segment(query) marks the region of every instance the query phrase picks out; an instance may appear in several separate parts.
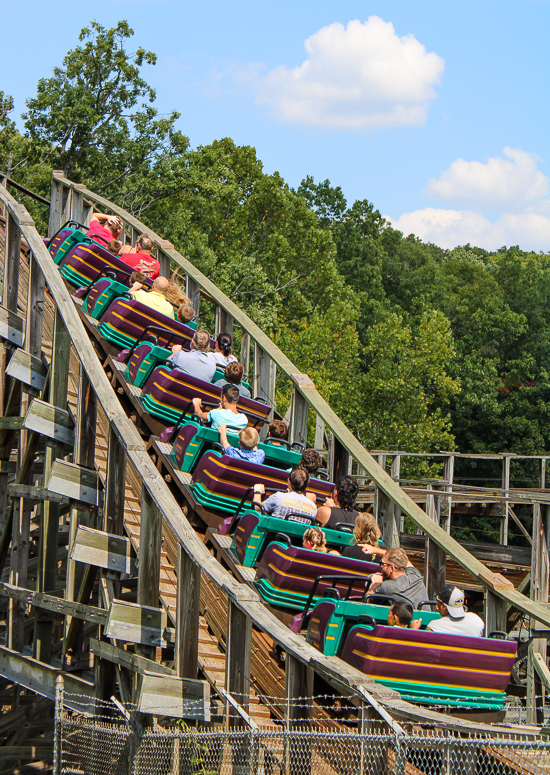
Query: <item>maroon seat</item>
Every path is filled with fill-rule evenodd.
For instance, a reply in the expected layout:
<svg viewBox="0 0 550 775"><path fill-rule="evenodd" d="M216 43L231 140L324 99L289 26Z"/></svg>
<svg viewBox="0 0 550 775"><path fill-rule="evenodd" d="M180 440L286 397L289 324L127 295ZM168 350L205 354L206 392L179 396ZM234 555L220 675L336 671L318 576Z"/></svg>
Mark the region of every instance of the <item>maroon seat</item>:
<svg viewBox="0 0 550 775"><path fill-rule="evenodd" d="M60 262L59 267L62 275L70 282L78 287L92 284L99 276L107 271L113 272L117 281L127 284L130 274L135 270L120 258L112 254L104 247L94 242L89 243L79 243L72 247Z"/></svg>

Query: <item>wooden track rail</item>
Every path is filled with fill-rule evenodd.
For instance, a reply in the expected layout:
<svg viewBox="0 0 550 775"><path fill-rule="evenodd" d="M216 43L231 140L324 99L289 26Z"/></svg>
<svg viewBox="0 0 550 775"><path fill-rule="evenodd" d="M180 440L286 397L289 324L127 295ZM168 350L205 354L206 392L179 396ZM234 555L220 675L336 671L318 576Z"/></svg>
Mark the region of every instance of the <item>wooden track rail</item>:
<svg viewBox="0 0 550 775"><path fill-rule="evenodd" d="M286 652L284 697L288 720L310 716L306 708L297 711L294 705L316 674L362 709L362 718L379 718L378 704L396 718L419 723L428 721L454 729L494 733L493 727L451 718L402 701L399 696L338 659L320 654L269 612L254 589L235 580L214 558L192 527L152 461L132 421L127 417L104 371L68 291L27 211L0 185L0 198L7 213L3 290L0 325L5 365L17 343L27 354L41 358L45 287L54 305L48 374L41 398L61 412L71 408L75 424L72 463L88 484L66 494L70 507L69 544L81 524L123 538L125 528L139 556L136 600L141 612L151 611L150 620L164 595L164 608L172 613L176 627L175 678L192 681L197 679L201 597L220 607L220 627L225 633L224 689L241 696L245 709L249 704L253 631L265 634ZM84 197L121 216L133 233L147 231L155 242L162 266L173 260L188 274L188 291L201 290L217 303L219 324L227 328L237 325L255 346L254 380L267 394L274 395L275 366L293 381L292 427L295 433L305 425L304 418L310 407L336 440L332 454L334 473L346 471L352 458L375 482L386 502L386 519L395 520L396 508L411 517L433 542L471 574L485 588L494 630L510 605L550 628L549 606L527 598L465 550L409 498L351 434L307 379L250 319L169 244L123 210L80 186L53 174L49 234L69 218L83 223L90 208ZM41 494L29 489L27 497L7 497L7 472L18 429L0 424L0 498L4 508L0 561L3 565L11 545L12 556L23 530L26 500ZM42 499L36 592L46 596L55 594L60 520L64 499ZM81 623L95 579L96 569L69 561L63 638L67 653L81 635ZM26 684L21 670L21 685L47 697L55 668L51 650L54 615L42 614L35 623L32 685ZM117 647L115 637L96 619L99 630L95 685L82 681L81 691L108 698L116 678L108 647ZM32 488L31 471L39 449L39 435L24 428L19 433L17 482ZM33 395L11 379L5 381L4 416L21 418ZM26 657L16 634L16 615L8 621L11 648L3 649L0 675L13 675ZM54 473L69 450L56 439L48 442L42 456L44 481ZM104 607L111 613L120 582L103 572L99 573ZM154 665L157 658L154 639L147 645L142 638L136 645L134 665ZM83 492L94 492L89 473L97 470L97 498L86 503ZM29 247L29 271L21 272L21 240ZM119 685L130 701L136 688L119 676ZM163 552L163 532L176 551ZM127 504L133 499L134 534ZM17 306L22 295L27 304ZM24 326L19 311L24 308ZM137 500L135 487L142 488Z"/></svg>

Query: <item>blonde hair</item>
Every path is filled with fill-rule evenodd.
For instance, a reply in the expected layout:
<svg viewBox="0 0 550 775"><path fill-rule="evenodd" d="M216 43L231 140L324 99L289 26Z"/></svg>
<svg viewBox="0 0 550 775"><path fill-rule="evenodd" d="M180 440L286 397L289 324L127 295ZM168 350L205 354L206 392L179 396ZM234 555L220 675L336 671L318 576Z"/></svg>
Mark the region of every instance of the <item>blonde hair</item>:
<svg viewBox="0 0 550 775"><path fill-rule="evenodd" d="M323 530L319 528L312 527L305 530L303 537L303 545L307 540L312 546L312 550L326 553L328 551L327 547L325 534Z"/></svg>
<svg viewBox="0 0 550 775"><path fill-rule="evenodd" d="M190 300L187 296L183 291L180 286L170 280L166 294L166 298L169 302L178 307L182 305L190 305Z"/></svg>
<svg viewBox="0 0 550 775"><path fill-rule="evenodd" d="M195 314L195 310L188 304L185 303L180 306L177 313L179 322L186 323L192 320Z"/></svg>
<svg viewBox="0 0 550 775"><path fill-rule="evenodd" d="M195 349L206 352L210 352L210 336L208 332L204 329L198 329L195 333L192 339L192 342L195 348Z"/></svg>
<svg viewBox="0 0 550 775"><path fill-rule="evenodd" d="M252 450L258 444L259 440L259 436L258 431L254 428L248 426L238 432L240 445L244 450Z"/></svg>
<svg viewBox="0 0 550 775"><path fill-rule="evenodd" d="M397 569L395 570L405 571L408 565L408 558L405 552L400 548L390 548L384 556L389 564L393 565Z"/></svg>
<svg viewBox="0 0 550 775"><path fill-rule="evenodd" d="M368 544L372 546L376 546L381 535L381 531L377 524L373 515L368 513L362 514L361 513L356 517L355 526L353 532L355 538L356 544Z"/></svg>

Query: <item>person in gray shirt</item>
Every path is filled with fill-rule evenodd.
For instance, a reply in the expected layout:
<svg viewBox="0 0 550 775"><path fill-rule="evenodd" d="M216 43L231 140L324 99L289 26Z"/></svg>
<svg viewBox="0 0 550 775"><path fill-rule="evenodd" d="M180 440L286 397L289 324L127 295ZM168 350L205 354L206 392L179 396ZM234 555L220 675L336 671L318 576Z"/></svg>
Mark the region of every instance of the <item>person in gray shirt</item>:
<svg viewBox="0 0 550 775"><path fill-rule="evenodd" d="M225 378L218 380L214 383L215 385L223 388L227 384L234 384L238 389L241 396L248 398L250 398L250 392L246 387L242 385L242 381L244 374L244 366L240 363L236 361L232 361L225 367Z"/></svg>
<svg viewBox="0 0 550 775"><path fill-rule="evenodd" d="M169 358L176 367L199 379L209 382L213 379L216 369L216 362L210 350L210 335L206 330L201 329L196 331L191 342L191 348L189 352L183 351L181 345L174 345L172 348L172 354Z"/></svg>
<svg viewBox="0 0 550 775"><path fill-rule="evenodd" d="M383 556L380 564L381 572L372 575L368 594L386 594L394 596L398 600L404 600L411 603L416 610L419 603L428 600L428 594L422 576L409 560L405 552L399 548L391 548Z"/></svg>

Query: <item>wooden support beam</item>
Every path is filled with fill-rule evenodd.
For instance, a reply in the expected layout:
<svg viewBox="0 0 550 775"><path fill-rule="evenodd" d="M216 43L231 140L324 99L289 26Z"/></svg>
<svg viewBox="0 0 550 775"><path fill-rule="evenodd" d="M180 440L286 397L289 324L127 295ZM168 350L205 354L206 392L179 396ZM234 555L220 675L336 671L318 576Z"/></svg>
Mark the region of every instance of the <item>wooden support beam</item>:
<svg viewBox="0 0 550 775"><path fill-rule="evenodd" d="M76 501L95 507L103 505L103 492L100 488L99 474L95 471L72 463L57 459L52 464L46 483L46 488L51 492L71 500Z"/></svg>
<svg viewBox="0 0 550 775"><path fill-rule="evenodd" d="M12 215L8 213L6 224L5 255L4 266L2 306L8 310L15 313L17 312L19 277L21 261L20 249L21 239L21 235L19 226Z"/></svg>
<svg viewBox="0 0 550 775"><path fill-rule="evenodd" d="M310 699L313 695L313 671L305 664L292 655L287 653L285 663L285 726L287 731L291 733L295 730L304 730L310 726L311 712ZM311 771L311 763L312 749L305 737L297 735L294 739L291 735L288 753L288 771L292 773L297 772L307 773Z"/></svg>
<svg viewBox="0 0 550 775"><path fill-rule="evenodd" d="M8 485L8 495L12 498L24 498L32 502L50 501L52 503L67 505L69 504L69 499L63 496L53 493L47 488L32 485L14 484Z"/></svg>
<svg viewBox="0 0 550 775"><path fill-rule="evenodd" d="M130 540L126 537L108 533L88 527L84 525L79 525L76 535L70 547L70 559L74 562L86 563L113 572L137 575L137 563Z"/></svg>
<svg viewBox="0 0 550 775"><path fill-rule="evenodd" d="M549 507L534 503L533 512L533 521L530 595L531 599L540 603L547 603L549 598L548 592L550 576L549 552L550 542ZM545 638L535 638L531 643L528 653L527 674L527 715L528 723L536 724L541 723L544 715L544 704L542 696L543 692L539 673L536 668L541 661L546 665L547 653L547 642ZM531 626L534 630L538 626L535 620L531 618Z"/></svg>
<svg viewBox="0 0 550 775"><path fill-rule="evenodd" d="M250 369L250 337L248 333L243 329L241 333L241 346L240 361L243 365L245 378L249 377Z"/></svg>
<svg viewBox="0 0 550 775"><path fill-rule="evenodd" d="M60 505L45 501L43 505L38 552L39 556L39 564L37 580L37 592L55 592L57 572L57 555ZM68 380L70 365L70 337L58 307L55 311L49 396L50 402L53 406L66 410L68 390ZM34 655L38 659L49 664L51 656L52 634L52 623L50 619L36 620L34 638ZM48 482L56 459L63 457L63 446L59 444L47 446L44 465L44 481Z"/></svg>
<svg viewBox="0 0 550 775"><path fill-rule="evenodd" d="M31 508L29 503L19 498L13 501L13 510L12 541L10 559L10 581L15 589L27 587L28 558L30 529L30 514ZM10 597L8 612L8 646L15 651L22 652L24 647L24 631L26 607L26 601L19 599L14 599L6 593L4 587L9 585L0 584L0 593Z"/></svg>
<svg viewBox="0 0 550 775"><path fill-rule="evenodd" d="M140 672L138 681L137 704L139 712L207 722L211 721L210 702L210 685L205 681L193 681L175 676L162 675L146 672Z"/></svg>
<svg viewBox="0 0 550 775"><path fill-rule="evenodd" d="M502 518L500 528L500 544L506 546L508 543L509 511L509 503L507 499L503 504L502 509ZM507 496L509 494L510 480L510 475L511 455L504 455L502 459L502 488Z"/></svg>
<svg viewBox="0 0 550 775"><path fill-rule="evenodd" d="M68 446L73 446L74 442L74 425L69 412L50 403L34 398L31 403L24 418L24 428L29 431L33 431L41 435L51 439L60 444L64 444Z"/></svg>
<svg viewBox="0 0 550 775"><path fill-rule="evenodd" d="M195 311L196 316L198 316L200 312L200 287L191 275L187 275L186 291L187 295L191 301L191 305Z"/></svg>
<svg viewBox="0 0 550 775"><path fill-rule="evenodd" d="M426 538L424 577L429 599L434 600L445 583L446 573L446 556L445 551L427 537ZM438 524L440 524L441 512L441 497L433 490L431 485L428 485L428 493L427 498L426 511L431 518Z"/></svg>
<svg viewBox="0 0 550 775"><path fill-rule="evenodd" d="M157 607L159 599L160 565L160 558L162 538L162 515L157 506L152 499L147 489L142 487L141 513L140 552L139 561L137 600L139 605Z"/></svg>
<svg viewBox="0 0 550 775"><path fill-rule="evenodd" d="M44 277L33 253L31 253L30 259L29 280L25 332L25 350L33 357L40 358L41 354L42 336L45 293L45 282Z"/></svg>
<svg viewBox="0 0 550 775"><path fill-rule="evenodd" d="M62 181L58 179L63 173L55 170L52 172L50 206L48 230L48 237L51 237L58 231L62 224L64 187Z"/></svg>
<svg viewBox="0 0 550 775"><path fill-rule="evenodd" d="M13 345L18 347L22 347L24 342L24 337L25 321L18 315L2 306L0 306L0 338Z"/></svg>
<svg viewBox="0 0 550 775"><path fill-rule="evenodd" d="M220 333L229 333L232 337L234 324L233 317L229 314L221 307L217 305L216 309L215 326L215 333L216 337Z"/></svg>
<svg viewBox="0 0 550 775"><path fill-rule="evenodd" d="M253 387L253 397L258 397L263 399L271 406L272 410L268 417L268 422L273 419L273 411L275 407L276 365L269 356L267 352L260 347L257 343L254 343L254 364ZM263 441L267 437L267 424L260 430L260 436Z"/></svg>
<svg viewBox="0 0 550 775"><path fill-rule="evenodd" d="M69 615L89 622L93 622L104 625L107 621L108 612L103 609L93 606L85 605L44 593L36 592L11 584L0 583L0 594L30 606L53 612L61 616L65 616Z"/></svg>
<svg viewBox="0 0 550 775"><path fill-rule="evenodd" d="M200 599L200 590L201 578L200 567L193 561L188 553L178 543L177 581L176 634L176 651L175 662L177 673L179 677L195 679L197 675L198 665L199 631Z"/></svg>
<svg viewBox="0 0 550 775"><path fill-rule="evenodd" d="M335 482L343 476L348 474L350 469L351 457L348 450L344 447L336 436L334 436L333 444L332 467L332 471L329 469L329 477Z"/></svg>
<svg viewBox="0 0 550 775"><path fill-rule="evenodd" d="M230 599L228 605L228 611L226 641L226 662L225 685L226 691L233 695L246 712L249 711L252 625L250 618L236 606ZM229 707L229 726L241 726L241 717Z"/></svg>
<svg viewBox="0 0 550 775"><path fill-rule="evenodd" d="M291 406L290 437L290 442L299 442L305 445L307 443L309 410L309 403L304 395L300 392L299 387L314 387L313 383L306 374L291 374L294 384L292 389Z"/></svg>
<svg viewBox="0 0 550 775"><path fill-rule="evenodd" d="M24 656L4 646L0 646L0 675L7 679L33 692L51 700L55 700L55 681L59 675L63 675L65 683L64 705L81 713L86 713L93 715L95 711L94 684L77 677L54 668L30 656Z"/></svg>
<svg viewBox="0 0 550 775"><path fill-rule="evenodd" d="M160 275L170 279L170 258L166 251L174 248L174 244L166 240L159 241L157 243L157 259L160 265Z"/></svg>
<svg viewBox="0 0 550 775"><path fill-rule="evenodd" d="M141 673L145 672L156 673L167 675L177 675L174 670L154 661L101 640L92 638L90 641L90 650L97 656L112 663L122 667L133 672Z"/></svg>
<svg viewBox="0 0 550 775"><path fill-rule="evenodd" d="M166 641L164 636L167 620L166 612L162 609L118 600L112 600L109 610L105 630L106 637L138 644L149 647L166 646ZM156 594L158 598L158 583Z"/></svg>
<svg viewBox="0 0 550 775"><path fill-rule="evenodd" d="M27 386L38 392L42 391L45 385L47 374L47 370L41 359L31 354L20 348L16 348L12 355L5 371L6 375L21 382Z"/></svg>
<svg viewBox="0 0 550 775"><path fill-rule="evenodd" d="M108 447L107 468L105 486L105 498L104 502L105 524L104 528L106 532L118 535L122 535L124 531L124 506L126 479L126 471L127 457L125 449L111 426L109 430Z"/></svg>
<svg viewBox="0 0 550 775"><path fill-rule="evenodd" d="M321 417L317 413L315 420L315 433L314 448L319 451L324 449L325 429L325 425Z"/></svg>

